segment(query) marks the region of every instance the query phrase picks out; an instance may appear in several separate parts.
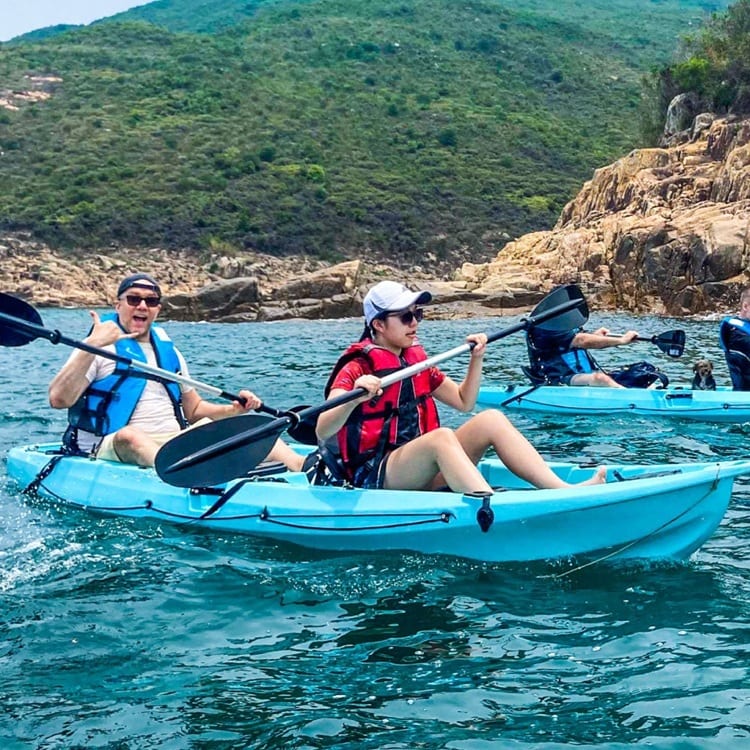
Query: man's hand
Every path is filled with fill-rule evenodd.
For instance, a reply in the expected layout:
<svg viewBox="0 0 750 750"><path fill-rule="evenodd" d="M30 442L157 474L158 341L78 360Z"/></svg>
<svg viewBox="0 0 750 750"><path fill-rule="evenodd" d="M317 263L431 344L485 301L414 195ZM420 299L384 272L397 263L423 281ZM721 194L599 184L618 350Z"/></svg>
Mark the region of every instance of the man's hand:
<svg viewBox="0 0 750 750"><path fill-rule="evenodd" d="M118 324L111 320L102 322L98 313L90 309L89 314L92 319L93 328L83 342L99 347L110 345L119 340L127 338L134 339L139 333L127 333L122 330Z"/></svg>
<svg viewBox="0 0 750 750"><path fill-rule="evenodd" d="M248 390L244 389L239 391L238 395L244 399L244 405L240 402L236 401L232 403L232 408L238 412L255 410L262 405L262 400L255 394Z"/></svg>

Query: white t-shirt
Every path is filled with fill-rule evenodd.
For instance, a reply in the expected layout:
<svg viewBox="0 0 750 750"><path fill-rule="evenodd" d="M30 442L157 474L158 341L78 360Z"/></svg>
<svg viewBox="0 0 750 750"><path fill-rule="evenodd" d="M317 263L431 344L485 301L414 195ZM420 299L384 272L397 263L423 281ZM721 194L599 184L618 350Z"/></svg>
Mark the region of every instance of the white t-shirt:
<svg viewBox="0 0 750 750"><path fill-rule="evenodd" d="M181 428L176 418L173 404L163 382L147 379L142 393L128 424L141 428L145 432L152 435L178 432ZM89 384L113 374L116 365L115 361L96 355L85 375ZM78 444L81 450L89 452L100 438L89 432L78 430ZM149 365L158 367L154 349L150 342L138 342L143 350ZM187 365L181 353L175 349L180 367L180 374L189 378ZM180 384L180 389L183 394L195 389L191 386ZM114 344L102 348L115 354Z"/></svg>

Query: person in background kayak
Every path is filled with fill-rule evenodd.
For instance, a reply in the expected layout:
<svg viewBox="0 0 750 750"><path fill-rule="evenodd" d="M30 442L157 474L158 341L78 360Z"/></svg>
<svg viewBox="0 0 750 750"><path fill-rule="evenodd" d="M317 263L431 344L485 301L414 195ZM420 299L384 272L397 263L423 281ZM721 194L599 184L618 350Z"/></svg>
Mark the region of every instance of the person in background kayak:
<svg viewBox="0 0 750 750"><path fill-rule="evenodd" d="M427 356L417 339L417 328L423 316L423 305L432 300L428 291L413 292L400 283L383 281L371 288L364 299L365 332L359 342L349 347L336 364L326 387L326 397L331 400L356 388L363 388L368 395L323 412L318 418L317 435L324 447L337 442L339 465L347 480L358 487L412 490L436 489L446 485L457 493L489 493L493 490L475 466L491 446L506 466L517 475L539 488L561 488L569 485L556 476L537 451L499 411L489 410L477 414L456 430L440 427L435 400L464 412L474 409L480 382L487 341L486 334L471 334L465 340L474 344L465 377L459 385L436 367L431 367L409 378L381 389L381 377L397 369L426 360ZM606 471L602 466L586 484L605 483Z"/></svg>
<svg viewBox="0 0 750 750"><path fill-rule="evenodd" d="M526 334L527 347L530 364L530 376L533 381L555 385L615 387L620 388L625 387L601 369L588 350L599 349L628 345L638 338L638 332L631 330L619 336L609 335L608 329L601 328L591 333L578 329L563 332L547 330L542 327L530 327Z"/></svg>
<svg viewBox="0 0 750 750"><path fill-rule="evenodd" d="M161 445L190 424L233 416L261 405L260 399L248 389L238 392L246 403L217 404L206 401L190 386L159 380L107 358L76 350L49 384L49 403L54 408L67 408L69 424L63 439L65 447L74 452L94 455L98 458L153 467L156 454ZM94 325L84 341L88 344L189 377L187 366L183 357L162 328L153 324L161 308L161 289L153 277L143 272L126 277L119 285L113 313L100 317L96 311L89 311ZM300 471L303 459L279 439L267 459L281 461L291 470Z"/></svg>
<svg viewBox="0 0 750 750"><path fill-rule="evenodd" d="M719 339L721 347L724 352L734 391L750 391L750 287L742 291L740 298L740 308L737 316L727 316L721 321L719 331Z"/></svg>

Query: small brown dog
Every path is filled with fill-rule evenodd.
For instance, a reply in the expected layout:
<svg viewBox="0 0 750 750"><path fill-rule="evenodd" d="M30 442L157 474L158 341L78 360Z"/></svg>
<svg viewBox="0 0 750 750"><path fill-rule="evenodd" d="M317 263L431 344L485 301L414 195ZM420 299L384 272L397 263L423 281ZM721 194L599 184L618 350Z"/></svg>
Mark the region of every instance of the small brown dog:
<svg viewBox="0 0 750 750"><path fill-rule="evenodd" d="M697 390L716 390L716 383L713 376L713 365L711 361L707 359L698 359L693 366L694 376L692 383L692 389Z"/></svg>

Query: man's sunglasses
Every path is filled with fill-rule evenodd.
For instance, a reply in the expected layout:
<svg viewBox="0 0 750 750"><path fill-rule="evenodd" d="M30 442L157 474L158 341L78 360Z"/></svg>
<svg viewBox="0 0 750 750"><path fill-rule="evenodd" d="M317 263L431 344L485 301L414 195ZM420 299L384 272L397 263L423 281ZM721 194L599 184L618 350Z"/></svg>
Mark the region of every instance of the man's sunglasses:
<svg viewBox="0 0 750 750"><path fill-rule="evenodd" d="M418 308L413 311L409 310L404 312L389 313L386 317L398 317L403 325L410 325L415 320L420 323L423 320L424 312L422 308Z"/></svg>
<svg viewBox="0 0 750 750"><path fill-rule="evenodd" d="M153 296L143 297L133 294L128 294L124 296L124 298L128 305L135 308L139 306L141 302L145 303L147 307L152 308L156 307L162 303L160 297Z"/></svg>

